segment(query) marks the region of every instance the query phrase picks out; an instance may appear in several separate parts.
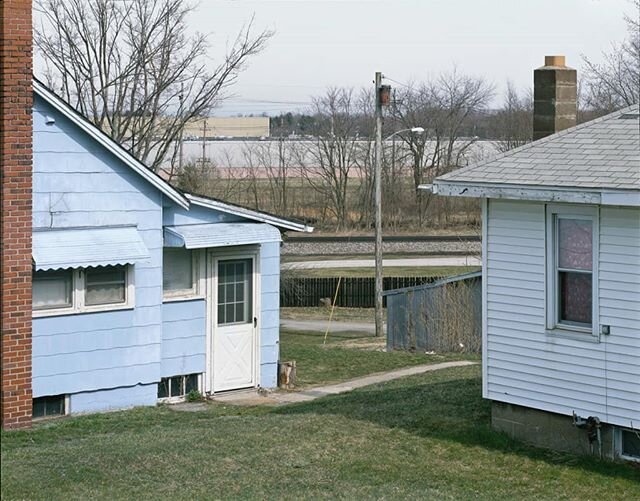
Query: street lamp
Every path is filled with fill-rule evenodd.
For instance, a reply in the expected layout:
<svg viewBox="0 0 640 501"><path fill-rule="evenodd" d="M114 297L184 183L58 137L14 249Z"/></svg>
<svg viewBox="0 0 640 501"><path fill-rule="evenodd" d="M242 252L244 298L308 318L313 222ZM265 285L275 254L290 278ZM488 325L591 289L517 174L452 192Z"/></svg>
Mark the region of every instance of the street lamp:
<svg viewBox="0 0 640 501"><path fill-rule="evenodd" d="M382 193L381 188L382 166L382 106L389 106L388 93L389 95L391 90L381 85L382 77L381 73L377 72L375 76L376 94L376 105L375 109L376 123L376 136L374 186L375 224L375 334L377 338L384 334L383 319L383 272L382 249ZM386 138L385 141L400 133L409 131L414 134L420 134L424 133L424 128L420 127L414 127L401 130L395 132Z"/></svg>

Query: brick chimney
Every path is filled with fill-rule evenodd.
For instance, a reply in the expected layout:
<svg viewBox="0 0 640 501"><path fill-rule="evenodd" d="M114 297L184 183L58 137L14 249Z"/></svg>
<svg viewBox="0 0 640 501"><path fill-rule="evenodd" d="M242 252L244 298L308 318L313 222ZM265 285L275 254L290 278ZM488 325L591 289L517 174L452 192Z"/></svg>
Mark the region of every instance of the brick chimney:
<svg viewBox="0 0 640 501"><path fill-rule="evenodd" d="M576 125L577 105L577 79L576 70L565 66L565 56L545 56L545 66L534 70L534 104L533 139L536 140Z"/></svg>
<svg viewBox="0 0 640 501"><path fill-rule="evenodd" d="M0 277L2 294L0 300L0 384L1 388L0 411L3 429L31 427L32 407L31 371L32 367L32 289L31 229L32 225L32 0L1 0L0 5L0 159L1 204L0 223Z"/></svg>

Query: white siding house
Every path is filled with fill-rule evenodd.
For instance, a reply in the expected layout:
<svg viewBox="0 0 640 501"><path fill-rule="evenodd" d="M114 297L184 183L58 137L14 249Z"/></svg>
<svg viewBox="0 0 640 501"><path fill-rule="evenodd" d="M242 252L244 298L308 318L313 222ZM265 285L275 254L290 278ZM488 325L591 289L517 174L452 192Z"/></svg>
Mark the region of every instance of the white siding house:
<svg viewBox="0 0 640 501"><path fill-rule="evenodd" d="M640 429L640 125L637 105L552 135L509 152L493 160L444 175L434 181L432 191L441 195L481 197L483 209L483 397L494 401L494 425L515 435L536 442L535 434L549 434L537 443L558 448L577 449L562 442L569 439L554 424L544 433L543 420L526 413L527 408L569 417L572 430L596 424L590 441L599 452L611 457L640 458L636 430ZM585 432L577 432L576 440L583 440Z"/></svg>

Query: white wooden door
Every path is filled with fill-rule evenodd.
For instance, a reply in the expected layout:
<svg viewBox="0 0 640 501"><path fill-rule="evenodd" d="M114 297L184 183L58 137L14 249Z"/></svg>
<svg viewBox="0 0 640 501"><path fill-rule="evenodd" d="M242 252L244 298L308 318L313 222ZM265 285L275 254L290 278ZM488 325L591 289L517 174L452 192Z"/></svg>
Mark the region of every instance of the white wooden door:
<svg viewBox="0 0 640 501"><path fill-rule="evenodd" d="M217 392L251 387L255 386L256 368L256 334L255 301L254 258L231 259L223 258L215 258L216 281L214 305L213 346L213 391Z"/></svg>

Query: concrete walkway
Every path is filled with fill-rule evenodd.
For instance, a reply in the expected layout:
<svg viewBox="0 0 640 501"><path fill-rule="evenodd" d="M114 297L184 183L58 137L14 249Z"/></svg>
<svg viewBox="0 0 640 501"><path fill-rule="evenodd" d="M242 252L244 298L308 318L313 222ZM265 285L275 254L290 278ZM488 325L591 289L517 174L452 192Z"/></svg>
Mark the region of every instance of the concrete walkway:
<svg viewBox="0 0 640 501"><path fill-rule="evenodd" d="M451 256L447 257L402 258L398 259L383 259L383 267L417 267L440 266L481 266L481 260L475 256ZM280 268L285 270L306 269L331 268L373 268L376 262L372 259L351 259L349 260L302 261L296 262L282 263Z"/></svg>
<svg viewBox="0 0 640 501"><path fill-rule="evenodd" d="M297 331L312 332L317 332L324 333L329 325L328 320L297 320L281 319L280 324L282 329ZM333 320L330 325L329 332L359 332L375 334L375 324L363 322L346 322ZM385 333L386 331L386 323L385 325Z"/></svg>
<svg viewBox="0 0 640 501"><path fill-rule="evenodd" d="M261 395L254 390L227 394L214 397L213 401L235 405L245 406L264 405L283 405L311 401L326 396L344 393L356 389L405 377L448 368L474 365L478 362L464 361L453 361L443 363L422 365L394 370L389 372L375 374L340 383L318 387L296 392L292 391L284 391L266 392Z"/></svg>

